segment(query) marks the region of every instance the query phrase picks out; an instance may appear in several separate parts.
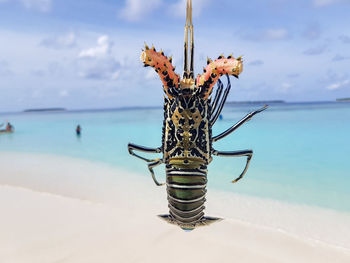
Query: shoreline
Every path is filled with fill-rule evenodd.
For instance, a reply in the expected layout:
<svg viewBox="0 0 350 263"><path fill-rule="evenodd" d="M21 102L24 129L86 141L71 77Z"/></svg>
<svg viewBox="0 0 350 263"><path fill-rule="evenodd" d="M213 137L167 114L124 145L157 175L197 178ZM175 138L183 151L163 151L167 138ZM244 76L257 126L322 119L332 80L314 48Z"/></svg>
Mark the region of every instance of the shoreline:
<svg viewBox="0 0 350 263"><path fill-rule="evenodd" d="M8 251L29 250L38 257L40 251L31 248L40 240L46 240L50 249L54 247L53 243L64 240L63 247L54 249L60 256L64 251L77 249L80 253L72 251L78 258L68 256L63 262L98 262L87 260L90 253L87 249L96 246L101 250L99 256L104 255L107 249L115 258L136 262L160 262L162 257L158 256L155 251L149 252L155 245L160 254L171 253L171 249L186 249L185 245L192 246L194 251L188 251L187 257L197 260L196 253L204 253L203 262L210 262L221 255L214 256L213 251L219 252L226 256L226 260L235 253L244 257L242 262L280 262L283 256L283 262L350 262L350 213L344 213L331 210L285 203L278 201L235 194L208 189L205 215L222 217L224 220L207 227L202 227L187 233L158 219L156 215L168 212L165 188L156 187L150 178L117 169L110 166L75 158L46 155L0 152L1 167L0 182L0 208L3 212L0 243L0 259L16 259L10 262L21 262L16 252L12 254ZM141 255L128 254L134 245ZM123 248L114 248L119 254L113 254L111 244L117 244ZM203 252L203 245L211 245L211 250ZM76 231L88 240L82 240L75 236ZM37 262L38 258L34 257L24 262ZM55 227L42 230L48 223ZM52 261L54 255L50 252L47 256ZM11 242L6 245L6 238L11 237ZM98 235L98 239L90 238L92 234ZM32 232L32 228L38 228L37 232ZM99 242L108 248L100 247ZM66 233L63 237L59 232Z"/></svg>

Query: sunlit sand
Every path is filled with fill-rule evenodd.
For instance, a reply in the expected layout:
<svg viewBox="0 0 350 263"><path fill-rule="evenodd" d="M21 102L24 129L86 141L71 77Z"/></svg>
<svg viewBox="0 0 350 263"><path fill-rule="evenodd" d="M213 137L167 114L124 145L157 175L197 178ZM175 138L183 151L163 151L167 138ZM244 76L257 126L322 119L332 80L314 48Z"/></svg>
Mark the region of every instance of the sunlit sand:
<svg viewBox="0 0 350 263"><path fill-rule="evenodd" d="M154 186L151 178L120 170L115 168L78 159L46 155L6 153L0 154L1 171L0 176L0 208L1 212L0 227L0 262L75 262L164 262L275 262L350 262L350 214L297 205L285 204L277 201L243 196L208 189L206 215L220 217L225 219L208 227L202 227L186 233L176 226L165 223L155 215L167 213L166 189Z"/></svg>

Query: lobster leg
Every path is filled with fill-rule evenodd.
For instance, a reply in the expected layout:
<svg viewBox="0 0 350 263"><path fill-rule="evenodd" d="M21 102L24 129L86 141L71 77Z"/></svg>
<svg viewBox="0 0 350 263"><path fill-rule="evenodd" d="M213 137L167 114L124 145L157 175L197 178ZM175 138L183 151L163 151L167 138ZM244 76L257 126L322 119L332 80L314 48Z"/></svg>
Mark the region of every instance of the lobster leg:
<svg viewBox="0 0 350 263"><path fill-rule="evenodd" d="M128 148L129 154L130 154L134 156L147 162L153 162L159 159L148 159L134 153L134 149L135 150L148 153L161 153L161 147L155 148L150 148L142 146L141 146L134 144L130 143L128 144Z"/></svg>
<svg viewBox="0 0 350 263"><path fill-rule="evenodd" d="M148 163L148 168L151 173L152 178L155 183L157 186L161 186L165 184L163 183L159 183L155 176L153 169L155 167L163 163L163 160L161 159L156 159L155 161L149 164Z"/></svg>
<svg viewBox="0 0 350 263"><path fill-rule="evenodd" d="M232 183L236 183L238 181L243 177L247 170L249 166L251 159L253 155L253 151L252 150L234 151L221 151L213 150L212 154L217 156L232 157L240 157L247 156L247 161L244 169L240 176L233 180Z"/></svg>
<svg viewBox="0 0 350 263"><path fill-rule="evenodd" d="M268 105L263 105L265 106L255 111L251 112L248 114L243 118L235 124L230 128L218 135L212 138L213 142L217 141L225 137L230 134L246 122L250 120L254 115L263 111L266 109L267 109Z"/></svg>
<svg viewBox="0 0 350 263"><path fill-rule="evenodd" d="M220 97L221 97L223 89L223 85L221 81L220 80L219 78L218 83L218 87L216 91L215 97L212 104L212 112L214 112L216 110L218 103Z"/></svg>
<svg viewBox="0 0 350 263"><path fill-rule="evenodd" d="M161 147L155 148L150 148L129 143L128 146L128 150L130 154L136 157L149 163L148 166L148 168L151 173L152 178L156 185L159 186L163 185L164 183L163 184L158 182L156 178L154 173L153 168L163 163L162 159L148 159L134 153L134 150L140 151L148 153L161 153Z"/></svg>
<svg viewBox="0 0 350 263"><path fill-rule="evenodd" d="M210 122L210 123L212 127L221 113L222 110L225 103L230 90L231 86L230 80L228 75L226 74L228 81L226 89L225 88L224 94L222 98L218 107L218 109L211 119Z"/></svg>

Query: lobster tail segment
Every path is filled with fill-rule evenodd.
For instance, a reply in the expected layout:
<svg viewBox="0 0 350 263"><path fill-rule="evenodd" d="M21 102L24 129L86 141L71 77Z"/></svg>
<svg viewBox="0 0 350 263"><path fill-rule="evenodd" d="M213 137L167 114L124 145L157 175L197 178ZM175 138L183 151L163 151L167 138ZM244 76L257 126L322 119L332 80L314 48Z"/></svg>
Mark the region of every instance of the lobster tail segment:
<svg viewBox="0 0 350 263"><path fill-rule="evenodd" d="M191 223L183 223L176 220L170 215L169 214L165 214L163 215L158 215L160 218L171 224L177 225L178 226L185 231L191 231L197 227L201 226L205 226L213 223L222 220L221 218L211 217L206 217L208 216L203 217L199 220L195 222Z"/></svg>
<svg viewBox="0 0 350 263"><path fill-rule="evenodd" d="M167 179L166 179L168 199L169 215L160 215L161 218L169 223L179 226L184 230L192 230L199 226L207 225L220 219L219 218L207 217L204 216L206 187L207 181L207 170L205 165L195 168L188 168L176 165L167 165L166 169Z"/></svg>

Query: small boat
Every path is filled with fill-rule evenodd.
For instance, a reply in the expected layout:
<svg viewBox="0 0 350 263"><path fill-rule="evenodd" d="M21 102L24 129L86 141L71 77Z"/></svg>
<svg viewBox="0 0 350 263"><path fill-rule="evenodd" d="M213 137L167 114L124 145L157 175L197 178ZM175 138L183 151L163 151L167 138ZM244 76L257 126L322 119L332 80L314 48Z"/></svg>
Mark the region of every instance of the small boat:
<svg viewBox="0 0 350 263"><path fill-rule="evenodd" d="M15 131L13 130L9 130L11 131L5 130L0 130L0 133L12 133Z"/></svg>

